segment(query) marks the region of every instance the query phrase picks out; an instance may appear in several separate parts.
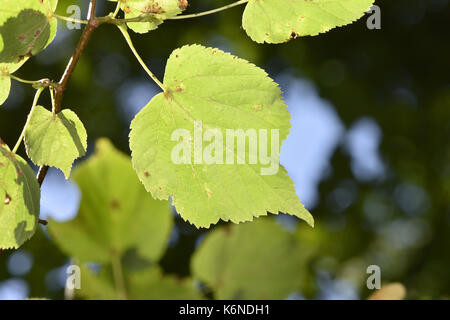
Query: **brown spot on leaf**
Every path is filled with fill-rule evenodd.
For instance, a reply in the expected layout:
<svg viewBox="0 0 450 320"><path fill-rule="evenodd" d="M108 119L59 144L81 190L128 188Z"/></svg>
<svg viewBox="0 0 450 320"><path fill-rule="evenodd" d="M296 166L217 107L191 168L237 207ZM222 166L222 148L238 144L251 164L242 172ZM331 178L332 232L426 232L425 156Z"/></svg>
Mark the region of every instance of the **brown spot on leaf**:
<svg viewBox="0 0 450 320"><path fill-rule="evenodd" d="M178 5L180 9L185 10L189 4L187 0L178 0Z"/></svg>
<svg viewBox="0 0 450 320"><path fill-rule="evenodd" d="M118 200L117 199L113 199L110 203L110 207L114 210L119 210L120 208L120 204Z"/></svg>
<svg viewBox="0 0 450 320"><path fill-rule="evenodd" d="M154 3L152 4L147 6L141 11L144 13L161 14L165 12L162 8L158 3Z"/></svg>
<svg viewBox="0 0 450 320"><path fill-rule="evenodd" d="M225 234L228 236L232 235L231 234L231 228L229 224L226 224L224 227Z"/></svg>
<svg viewBox="0 0 450 320"><path fill-rule="evenodd" d="M130 13L131 10L129 10L131 9L127 6L124 7L124 12L126 13Z"/></svg>
<svg viewBox="0 0 450 320"><path fill-rule="evenodd" d="M40 35L41 31L40 29L37 29L34 34L34 38L36 38Z"/></svg>
<svg viewBox="0 0 450 320"><path fill-rule="evenodd" d="M173 90L169 88L168 90L163 93L165 98L169 100L173 100Z"/></svg>
<svg viewBox="0 0 450 320"><path fill-rule="evenodd" d="M7 192L5 192L5 197L4 204L6 205L10 204L12 199L11 198Z"/></svg>
<svg viewBox="0 0 450 320"><path fill-rule="evenodd" d="M19 56L17 62L21 62L23 59L32 57L34 55L30 52L32 51L28 52L27 54Z"/></svg>
<svg viewBox="0 0 450 320"><path fill-rule="evenodd" d="M207 194L208 198L210 198L212 194L212 192L206 184L205 185L205 190Z"/></svg>
<svg viewBox="0 0 450 320"><path fill-rule="evenodd" d="M179 84L178 86L177 84L176 91L181 93L183 90L181 86Z"/></svg>
<svg viewBox="0 0 450 320"><path fill-rule="evenodd" d="M150 176L149 172L144 172L144 177L149 178Z"/></svg>
<svg viewBox="0 0 450 320"><path fill-rule="evenodd" d="M21 34L18 36L18 40L22 42L26 39L26 38L25 34Z"/></svg>
<svg viewBox="0 0 450 320"><path fill-rule="evenodd" d="M300 35L294 31L292 31L290 36L289 40L295 39Z"/></svg>

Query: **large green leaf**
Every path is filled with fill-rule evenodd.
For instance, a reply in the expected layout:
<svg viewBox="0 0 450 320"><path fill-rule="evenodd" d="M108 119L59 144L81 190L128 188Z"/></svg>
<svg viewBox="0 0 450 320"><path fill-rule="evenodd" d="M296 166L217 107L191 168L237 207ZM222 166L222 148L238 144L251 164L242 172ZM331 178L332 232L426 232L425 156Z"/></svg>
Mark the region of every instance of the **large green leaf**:
<svg viewBox="0 0 450 320"><path fill-rule="evenodd" d="M110 300L127 298L127 299L150 300L195 300L202 299L200 292L195 286L192 280L188 278L180 279L170 275L164 275L159 267L153 266L134 271L123 269L124 288L119 288L114 277L114 271L109 268L102 268L96 275L86 266L81 266L81 290L77 291L80 296L92 299L103 299Z"/></svg>
<svg viewBox="0 0 450 320"><path fill-rule="evenodd" d="M74 220L65 223L49 222L49 231L57 245L67 254L82 261L109 262L120 257L129 249L137 249L141 256L156 262L165 249L172 225L172 215L167 202L150 199L133 171L129 157L116 150L107 139L97 141L96 152L90 159L79 165L74 171L73 178L81 190L82 198L78 215Z"/></svg>
<svg viewBox="0 0 450 320"><path fill-rule="evenodd" d="M295 235L287 232L271 218L262 218L255 222L218 228L210 232L205 238L193 256L191 263L191 269L194 277L207 284L213 290L215 299L284 299L291 293L299 289L306 271L306 266L311 252L303 248Z"/></svg>
<svg viewBox="0 0 450 320"><path fill-rule="evenodd" d="M328 31L336 27L347 25L359 19L370 7L374 2L374 0L250 0L245 9L243 17L243 26L249 36L255 41L259 43L282 43L298 36L314 36Z"/></svg>
<svg viewBox="0 0 450 320"><path fill-rule="evenodd" d="M164 82L167 90L153 98L132 122L130 137L133 165L146 188L155 198L164 199L171 197L173 204L182 217L198 227L208 227L220 219L237 223L251 220L255 217L280 212L289 213L305 220L312 225L314 220L297 198L293 184L285 169L279 165L279 142L287 137L290 127L290 116L281 97L281 91L262 69L220 50L194 45L175 50L168 60ZM238 143L223 147L222 152L217 149L216 155L224 159L231 154L235 164L220 164L220 159L210 164L211 157L204 158L206 162L193 160L196 149L201 151L198 141L191 138L203 127L206 133L218 133L226 137L226 130L253 130L262 134L265 129L270 141L259 140L260 145L273 152L271 159L276 169L272 172L265 172L270 164L261 164L262 156L255 165L250 163L250 148L245 148L245 154L238 152ZM179 161L172 156L181 145L194 151ZM175 135L181 132L187 135L180 143ZM269 138L272 131L279 134L279 138ZM214 142L208 142L208 150L216 142L220 142L218 137ZM207 156L213 152L204 151Z"/></svg>
<svg viewBox="0 0 450 320"><path fill-rule="evenodd" d="M68 109L63 110L57 114L51 112L41 106L36 106L30 117L25 134L25 140L26 150L29 157L34 163L40 166L44 165L51 166L61 169L67 178L69 177L74 160L85 155L87 144L87 133L82 123L74 112Z"/></svg>
<svg viewBox="0 0 450 320"><path fill-rule="evenodd" d="M0 140L0 249L18 248L27 240L33 236L37 227L40 210L40 189L33 171L29 166L26 161L11 152L7 145Z"/></svg>
<svg viewBox="0 0 450 320"><path fill-rule="evenodd" d="M146 16L145 22L132 22L127 24L129 28L138 33L145 33L155 29L167 19L167 18L175 16L181 13L186 7L186 0L120 0L121 4L121 8L125 13L125 19L133 18L141 16Z"/></svg>

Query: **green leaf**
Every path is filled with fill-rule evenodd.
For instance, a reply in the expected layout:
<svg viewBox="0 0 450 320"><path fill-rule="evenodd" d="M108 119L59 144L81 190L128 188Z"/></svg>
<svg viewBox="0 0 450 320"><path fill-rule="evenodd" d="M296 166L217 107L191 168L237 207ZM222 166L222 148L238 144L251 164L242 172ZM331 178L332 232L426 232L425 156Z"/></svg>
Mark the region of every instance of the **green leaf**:
<svg viewBox="0 0 450 320"><path fill-rule="evenodd" d="M186 0L121 0L121 8L125 13L125 19L133 18L141 16L146 16L144 22L132 22L127 24L129 28L138 33L146 33L157 28L161 24L168 18L178 15L186 8Z"/></svg>
<svg viewBox="0 0 450 320"><path fill-rule="evenodd" d="M40 166L44 165L51 166L61 169L67 178L69 178L72 166L74 160L85 155L87 146L87 133L82 123L73 111L65 109L58 113L54 114L41 106L36 106L30 117L25 134L25 140L26 150L29 157L35 164Z"/></svg>
<svg viewBox="0 0 450 320"><path fill-rule="evenodd" d="M9 74L11 74L19 68L20 68L25 61L23 59L21 62L17 63L0 63L0 107L8 97L9 95L11 84L11 80L9 76Z"/></svg>
<svg viewBox="0 0 450 320"><path fill-rule="evenodd" d="M132 121L130 137L133 165L146 189L157 199L167 199L172 196L172 202L181 216L198 227L208 227L220 219L237 223L252 220L269 212L276 214L283 212L302 218L312 225L314 220L297 198L293 184L285 169L279 165L280 141L287 137L290 127L290 116L281 97L281 91L262 69L220 50L194 45L175 50L169 58L164 79L165 92L155 96ZM195 160L196 149L202 151L193 137L203 128L208 133L216 132L226 137L226 130L254 130L261 134L266 130L270 140L265 145L262 139L258 142L272 152L271 161L275 168L274 172L266 172L271 164L262 164L260 156L256 165L246 160L244 165L236 163L251 157L249 148L245 148L245 155L237 150L238 142L232 146L224 145L221 152L217 149L218 162L209 164ZM181 145L193 151L180 161L174 161L173 154ZM234 164L226 164L224 153L233 155ZM186 137L172 139L183 130ZM205 143L207 147L220 140L218 136L214 142ZM278 133L279 137L270 138L271 132ZM220 155L225 162L220 165Z"/></svg>
<svg viewBox="0 0 450 320"><path fill-rule="evenodd" d="M28 58L42 50L53 40L56 34L57 24L57 20L51 16L57 5L57 0L45 0L41 1L31 0L2 0L0 4L0 106L7 99L10 89L10 78L7 76L19 69Z"/></svg>
<svg viewBox="0 0 450 320"><path fill-rule="evenodd" d="M195 252L191 262L191 270L194 277L203 282L214 290L214 299L284 299L291 293L299 289L306 271L308 261L311 255L309 251L301 246L296 236L286 231L271 218L262 218L255 222L217 228L208 234Z"/></svg>
<svg viewBox="0 0 450 320"><path fill-rule="evenodd" d="M34 0L2 0L0 11L0 36L2 40L0 42L0 63L18 63L36 54L44 49L53 39L56 33L57 21L52 15L56 5L57 1L44 0L40 1Z"/></svg>
<svg viewBox="0 0 450 320"><path fill-rule="evenodd" d="M135 271L124 270L124 278L126 294L126 298L130 299L145 300L197 300L202 298L200 292L194 285L193 281L189 278L179 279L174 276L168 275L164 275L159 267L154 266ZM102 299L111 300L120 298L116 288L114 281L113 271L108 267L103 267L98 274L94 274L87 266L81 266L81 289L77 293L83 297L94 299Z"/></svg>
<svg viewBox="0 0 450 320"><path fill-rule="evenodd" d="M97 142L95 154L76 168L73 174L73 178L81 190L82 198L78 215L74 220L65 223L49 222L48 229L57 245L67 254L83 261L102 262L109 262L114 258L121 256L129 249L136 248L142 257L155 261L159 259L166 246L173 220L168 203L151 199L145 191L136 176L132 168L130 158L115 149L108 140L102 139Z"/></svg>
<svg viewBox="0 0 450 320"><path fill-rule="evenodd" d="M6 74L9 72L3 73L0 69L0 105L2 105L8 97L9 95L11 85L11 81L9 76Z"/></svg>
<svg viewBox="0 0 450 320"><path fill-rule="evenodd" d="M259 43L282 43L290 40L298 36L314 36L328 31L336 27L347 25L361 18L374 2L374 0L250 0L245 9L243 16L243 26L249 36L255 41Z"/></svg>
<svg viewBox="0 0 450 320"><path fill-rule="evenodd" d="M171 275L163 275L163 274L160 268L152 267L128 274L128 282L131 289L131 295L136 299L164 300L168 299L173 300L197 300L202 298L199 291L195 286L194 282L189 278L181 278Z"/></svg>
<svg viewBox="0 0 450 320"><path fill-rule="evenodd" d="M17 17L8 19L0 28L0 34L2 35L3 45L3 49L0 53L0 62L6 62L15 63L21 61L24 57L36 55L39 52L44 48L48 40L50 33L47 17L41 12L29 9L27 9L20 12Z"/></svg>
<svg viewBox="0 0 450 320"><path fill-rule="evenodd" d="M11 152L7 145L0 140L0 249L18 248L35 234L40 212L40 188L32 170L25 160Z"/></svg>

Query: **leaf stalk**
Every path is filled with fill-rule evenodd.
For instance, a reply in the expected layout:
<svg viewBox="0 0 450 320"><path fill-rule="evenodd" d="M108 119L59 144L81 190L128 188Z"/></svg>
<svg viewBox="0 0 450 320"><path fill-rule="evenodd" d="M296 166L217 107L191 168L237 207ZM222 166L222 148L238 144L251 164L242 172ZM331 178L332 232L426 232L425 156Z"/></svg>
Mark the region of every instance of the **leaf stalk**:
<svg viewBox="0 0 450 320"><path fill-rule="evenodd" d="M23 128L21 134L18 139L12 151L12 153L14 153L15 154L20 146L24 138L26 130L30 121L32 115L34 111L40 96L44 88L38 88L36 92L31 109L28 115L27 120L24 127Z"/></svg>
<svg viewBox="0 0 450 320"><path fill-rule="evenodd" d="M138 53L133 44L129 34L127 30L126 26L119 25L118 27L125 39L128 45L138 61L142 67L146 72L159 87L166 93L166 89L164 85L150 70L146 65Z"/></svg>
<svg viewBox="0 0 450 320"><path fill-rule="evenodd" d="M239 1L214 9L202 12L192 14L175 16L173 17L169 17L168 20L177 20L184 19L195 18L212 14L226 10L243 4L245 4L250 0L239 0Z"/></svg>

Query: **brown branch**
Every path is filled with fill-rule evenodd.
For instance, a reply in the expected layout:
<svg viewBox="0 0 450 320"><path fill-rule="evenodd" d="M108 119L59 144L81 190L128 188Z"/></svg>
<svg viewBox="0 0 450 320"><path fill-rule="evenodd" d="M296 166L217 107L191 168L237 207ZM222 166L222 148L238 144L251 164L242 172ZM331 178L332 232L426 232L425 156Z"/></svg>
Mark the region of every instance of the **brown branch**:
<svg viewBox="0 0 450 320"><path fill-rule="evenodd" d="M49 167L47 166L41 166L39 169L37 176L37 179L40 186L42 186L42 184L47 174Z"/></svg>
<svg viewBox="0 0 450 320"><path fill-rule="evenodd" d="M91 37L93 31L99 26L99 22L95 16L96 0L90 0L88 15L88 23L83 30L83 31L74 53L68 63L64 73L61 78L58 84L55 88L55 112L58 113L61 109L61 105L64 93L67 87L68 83L77 64L83 52ZM48 171L48 166L41 166L38 173L37 178L40 186L41 186L45 178Z"/></svg>
<svg viewBox="0 0 450 320"><path fill-rule="evenodd" d="M59 82L59 86L57 86L55 96L55 108L56 112L60 112L63 95L72 74L82 54L84 49L89 41L93 31L99 26L99 24L95 16L96 0L91 0L89 7L88 19L88 23L83 30L82 34L74 53L69 62L64 73L61 78Z"/></svg>

